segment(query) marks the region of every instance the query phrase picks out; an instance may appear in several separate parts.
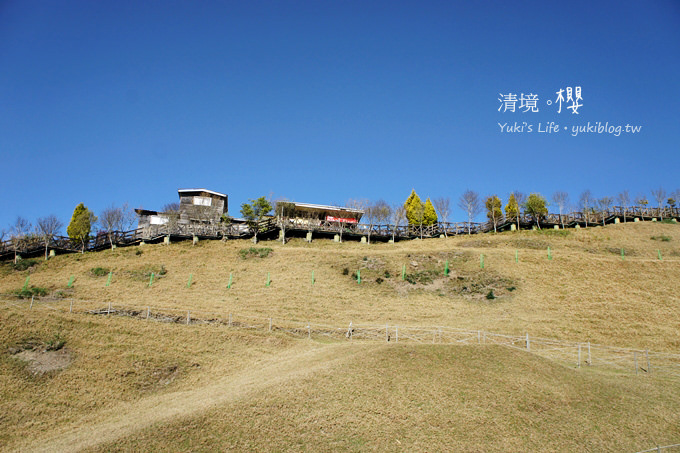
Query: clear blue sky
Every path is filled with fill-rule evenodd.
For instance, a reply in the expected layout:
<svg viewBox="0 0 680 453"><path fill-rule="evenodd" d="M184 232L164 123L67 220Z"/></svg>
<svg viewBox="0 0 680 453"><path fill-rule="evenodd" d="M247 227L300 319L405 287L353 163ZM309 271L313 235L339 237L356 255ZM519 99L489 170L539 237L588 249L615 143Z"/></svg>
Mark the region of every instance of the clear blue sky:
<svg viewBox="0 0 680 453"><path fill-rule="evenodd" d="M83 202L96 213L113 203L155 209L178 199L177 188L203 187L229 194L229 213L237 216L241 202L264 195L314 203L341 203L352 197L404 201L414 187L422 198L450 196L453 204L468 187L485 195L496 193L505 201L510 191L539 192L549 197L556 190L568 191L573 202L585 188L599 197L629 189L632 196L662 186L669 191L680 188L680 4L677 0L488 2L244 1L237 2L0 0L0 150L2 161L0 228L6 228L20 215L32 221L53 212L67 224L76 204ZM538 94L538 112L499 112L499 94ZM571 134L571 127L591 123L643 126L638 134ZM579 114L547 104L559 89L580 86L583 92ZM502 133L497 123L533 123L532 133ZM558 134L537 133L538 123L559 123ZM466 220L456 206L452 220Z"/></svg>

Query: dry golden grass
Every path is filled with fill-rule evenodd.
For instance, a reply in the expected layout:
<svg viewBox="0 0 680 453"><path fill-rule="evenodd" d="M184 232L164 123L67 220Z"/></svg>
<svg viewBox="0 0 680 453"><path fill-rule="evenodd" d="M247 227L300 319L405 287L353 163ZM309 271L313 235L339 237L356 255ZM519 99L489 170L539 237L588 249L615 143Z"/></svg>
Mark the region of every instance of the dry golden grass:
<svg viewBox="0 0 680 453"><path fill-rule="evenodd" d="M71 295L77 299L108 301L130 306L168 308L225 314L234 313L346 326L349 322L412 325L438 325L537 336L659 350L679 350L680 308L676 282L680 280L680 226L648 222L615 225L564 232L526 232L376 244L341 243L321 239L310 244L296 239L285 245L273 241L257 244L274 250L268 258L240 259L239 250L253 246L249 241L202 242L194 248L190 242L150 245L82 255L59 256L33 270L30 284L63 291L71 274L77 278ZM409 274L426 271L439 272L432 283L412 285L400 279L404 263ZM0 279L0 293L22 287L26 273L6 271ZM148 279L136 275L164 266L168 273L148 287ZM111 287L105 287L106 277L93 277L90 272L95 266L114 270ZM445 279L441 274L448 258L452 275ZM357 269L362 269L362 285L357 284L354 278ZM498 298L492 301L484 298L491 289ZM479 269L480 254L485 254L485 269ZM671 241L652 240L653 235L670 237ZM272 278L271 287L264 287L268 272ZM230 272L233 276L233 288L227 289ZM547 246L551 247L553 260L547 258ZM311 272L315 272L316 284L311 286ZM620 249L626 250L626 260L621 260ZM190 273L194 284L186 288ZM520 263L513 261L517 249ZM657 260L657 249L665 259Z"/></svg>
<svg viewBox="0 0 680 453"><path fill-rule="evenodd" d="M415 346L389 345L367 350L363 348L350 360L319 370L310 376L287 380L213 409L182 417L169 423L158 423L132 435L95 447L92 451L377 451L633 451L676 442L680 435L680 387L677 383L667 386L649 379L623 378L565 368L536 357L498 347L458 346Z"/></svg>
<svg viewBox="0 0 680 453"><path fill-rule="evenodd" d="M0 310L0 440L3 450L218 450L516 450L638 450L679 440L680 383L657 376L625 376L598 368L575 370L525 353L489 346L414 346L292 340L282 334L233 330L221 325L183 325L53 311L45 308L30 311L26 300L18 307L4 302ZM630 224L568 232L524 232L370 245L324 241L257 244L273 250L267 258L240 259L239 250L253 246L246 241L161 244L79 255L60 256L31 269L31 284L85 300L109 301L128 306L190 310L200 317L202 312L247 314L344 326L348 324L438 325L557 338L676 352L680 343L677 285L680 275L680 229L676 224ZM64 369L36 375L18 356L21 348L39 349L57 338L64 339L71 363ZM0 266L0 292L21 288L27 273ZM90 272L96 266L114 270L112 286ZM168 271L149 288L143 272L163 267ZM402 264L419 284L400 281ZM65 290L70 275L77 277L73 290ZM451 276L442 276L445 260L450 262ZM362 285L352 277L357 268L362 270ZM485 254L485 269L479 269L479 254ZM229 273L234 275L233 288L226 289ZM272 285L265 287L267 272L271 273ZM186 287L189 274L193 274L193 287ZM498 299L485 298L492 288ZM547 246L551 247L553 259L547 260Z"/></svg>

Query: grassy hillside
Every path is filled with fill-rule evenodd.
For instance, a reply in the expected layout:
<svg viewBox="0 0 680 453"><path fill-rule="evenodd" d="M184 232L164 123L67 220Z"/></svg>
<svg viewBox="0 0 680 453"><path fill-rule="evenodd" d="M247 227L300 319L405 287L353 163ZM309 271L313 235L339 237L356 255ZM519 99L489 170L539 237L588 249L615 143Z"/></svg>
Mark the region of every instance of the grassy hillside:
<svg viewBox="0 0 680 453"><path fill-rule="evenodd" d="M32 285L47 288L52 294L143 307L149 306L226 313L230 312L345 326L350 322L449 326L539 336L659 350L680 350L678 295L673 281L680 281L680 226L647 222L643 224L623 224L585 230L503 233L385 244L335 243L323 239L310 244L296 239L283 246L280 242L261 242L258 246L272 249L268 256L242 258L240 253L253 245L247 241L213 242L148 245L89 254L61 256L30 269ZM0 293L22 288L27 272L13 271L5 264L0 279ZM76 277L72 291L65 288L71 274ZM111 286L105 287L108 270L114 271ZM446 260L450 262L450 277L443 275ZM151 271L157 275L151 288L147 287ZM410 282L400 280L403 264ZM356 271L361 269L362 284L356 284ZM233 276L232 289L227 289L230 272ZM484 269L480 269L480 254L484 254ZM272 285L264 286L269 272ZM191 273L192 288L186 288ZM310 284L312 271L317 282ZM490 290L496 298L487 300ZM553 260L547 259L550 246Z"/></svg>
<svg viewBox="0 0 680 453"><path fill-rule="evenodd" d="M575 369L519 351L488 345L474 346L414 345L329 340L297 340L280 333L229 328L223 325L181 325L29 308L30 300L9 299L0 306L0 440L3 450L39 451L108 450L374 450L639 450L680 440L680 382L670 376L620 374L601 367ZM0 266L0 293L20 289L30 274L29 286L43 287L52 297L115 302L129 306L257 315L346 326L348 322L459 327L675 352L680 349L680 313L676 282L680 280L680 226L646 222L573 231L523 232L382 244L322 241L262 242L255 247L247 241L160 244L79 255L60 256L19 271L8 262ZM150 272L162 275L148 288ZM74 288L65 288L70 276L75 276ZM111 286L105 286L109 270L113 271ZM451 273L443 275L447 259ZM354 278L360 268L362 284ZM264 286L269 272L272 285ZM230 272L234 283L227 289Z"/></svg>

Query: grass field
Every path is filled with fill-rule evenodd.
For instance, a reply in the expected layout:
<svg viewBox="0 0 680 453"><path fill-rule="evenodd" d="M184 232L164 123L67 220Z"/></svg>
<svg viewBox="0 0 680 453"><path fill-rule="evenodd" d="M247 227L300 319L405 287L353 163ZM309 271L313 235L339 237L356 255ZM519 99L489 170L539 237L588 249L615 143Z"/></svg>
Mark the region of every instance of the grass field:
<svg viewBox="0 0 680 453"><path fill-rule="evenodd" d="M468 450L637 450L679 441L680 384L672 379L615 374L606 370L575 369L518 351L492 346L417 346L295 340L282 334L228 329L219 325L182 325L28 309L5 304L0 311L0 393L0 442L6 450L217 450ZM672 352L680 351L680 313L677 283L680 279L680 226L649 222L565 231L534 231L410 241L393 244L293 240L288 243L240 241L160 244L57 257L19 272L7 262L0 267L0 292L19 291L30 274L29 286L44 288L51 296L119 303L130 306L245 314L346 326L350 322L432 326L437 325L519 334ZM37 368L31 354L42 357L46 369ZM150 273L160 274L149 288ZM76 277L72 288L65 288L71 276ZM451 275L443 274L448 260Z"/></svg>

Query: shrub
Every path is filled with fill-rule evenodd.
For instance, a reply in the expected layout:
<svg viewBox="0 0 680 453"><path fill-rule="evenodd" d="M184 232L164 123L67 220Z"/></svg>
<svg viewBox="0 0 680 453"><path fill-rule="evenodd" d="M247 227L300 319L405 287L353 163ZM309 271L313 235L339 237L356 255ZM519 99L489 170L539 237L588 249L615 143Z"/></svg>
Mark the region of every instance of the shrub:
<svg viewBox="0 0 680 453"><path fill-rule="evenodd" d="M489 290L488 294L486 295L486 299L491 300L493 300L497 297L494 294L493 290Z"/></svg>
<svg viewBox="0 0 680 453"><path fill-rule="evenodd" d="M90 274L95 277L103 277L108 275L111 269L99 267L95 267L90 270Z"/></svg>
<svg viewBox="0 0 680 453"><path fill-rule="evenodd" d="M342 275L349 275L349 268L345 267L342 271Z"/></svg>
<svg viewBox="0 0 680 453"><path fill-rule="evenodd" d="M52 339L48 340L46 343L46 350L49 351L56 351L61 349L65 346L66 342L65 338L59 333L58 333L54 335Z"/></svg>
<svg viewBox="0 0 680 453"><path fill-rule="evenodd" d="M26 270L40 262L36 259L21 259L16 262L11 264L12 268L17 271L22 271Z"/></svg>
<svg viewBox="0 0 680 453"><path fill-rule="evenodd" d="M139 249L137 249L135 253L135 255L137 255L138 256L143 254L143 250Z"/></svg>
<svg viewBox="0 0 680 453"><path fill-rule="evenodd" d="M32 286L28 288L23 288L12 292L20 299L29 298L33 296L42 297L47 295L48 291L46 288Z"/></svg>
<svg viewBox="0 0 680 453"><path fill-rule="evenodd" d="M386 270L384 273L384 277L387 278L391 278L391 276L390 272Z"/></svg>
<svg viewBox="0 0 680 453"><path fill-rule="evenodd" d="M670 242L672 238L668 236L664 235L660 235L662 236L653 236L649 239L653 240L657 240L665 242Z"/></svg>
<svg viewBox="0 0 680 453"><path fill-rule="evenodd" d="M255 258L264 258L268 257L272 250L271 248L263 247L257 248L259 247L252 247L248 248L239 250L239 254L242 259Z"/></svg>
<svg viewBox="0 0 680 453"><path fill-rule="evenodd" d="M384 280L380 277L379 276L376 280L376 283L381 284Z"/></svg>

